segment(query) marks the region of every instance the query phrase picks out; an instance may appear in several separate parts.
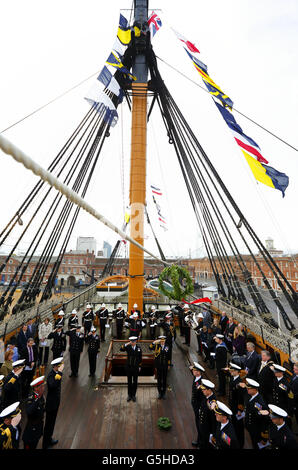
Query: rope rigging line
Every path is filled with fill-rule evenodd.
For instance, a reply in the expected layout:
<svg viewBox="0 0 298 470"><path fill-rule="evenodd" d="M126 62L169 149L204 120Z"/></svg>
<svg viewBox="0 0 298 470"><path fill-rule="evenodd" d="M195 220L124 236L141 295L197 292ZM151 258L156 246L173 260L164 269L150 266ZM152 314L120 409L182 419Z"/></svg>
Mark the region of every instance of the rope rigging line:
<svg viewBox="0 0 298 470"><path fill-rule="evenodd" d="M1 134L7 131L18 124L22 122L54 102L58 100L84 83L92 78L99 73L101 72L99 70L88 77L72 87L43 105L27 115L22 118L4 129L0 131L0 135Z"/></svg>
<svg viewBox="0 0 298 470"><path fill-rule="evenodd" d="M7 139L0 135L0 147L3 152L10 156L15 160L23 164L23 166L31 171L40 178L65 196L71 201L83 209L123 238L148 254L155 259L166 265L170 265L170 263L164 261L159 258L122 231L105 217L97 211L88 203L76 193L60 181L53 175L42 167L31 158L19 149Z"/></svg>
<svg viewBox="0 0 298 470"><path fill-rule="evenodd" d="M298 152L298 149L286 141L269 130L251 118L240 111L233 107L233 111L234 111L241 115L248 120L254 124L280 141L294 150ZM204 92L209 93L207 89L199 84L195 81L190 78L158 56L155 57L172 69L192 83L204 91Z"/></svg>
<svg viewBox="0 0 298 470"><path fill-rule="evenodd" d="M152 51L151 58L151 75L155 80L159 93L162 115L170 142L174 145L195 212L198 214L194 200L196 198L206 225L207 230L222 268L227 259L223 243L218 243L219 239L215 231L210 212L206 210L207 205L202 200L202 192L193 171L194 170L199 178L202 187L214 210L213 204L209 197L209 193L204 186L204 177L201 178L201 171L190 147L194 149L196 155L221 200L240 236L248 249L262 276L266 287L275 303L279 308L286 326L290 330L294 332L295 327L285 311L255 257L228 206L228 202L242 222L247 231L251 241L258 247L266 263L278 279L277 271L292 293L292 297L287 291L280 279L279 284L285 295L292 309L297 316L296 298L289 283L265 248L247 221L226 187L206 154L202 148L166 87L158 71L155 57ZM250 293L263 320L270 323L276 327L276 323L266 305L244 261L240 255L245 280ZM203 231L201 231L211 265L216 278L218 273L211 260L210 249ZM230 281L225 275L228 270L222 269L227 287L231 287ZM236 291L241 288L237 278L234 278ZM223 199L223 195L227 198L227 202ZM185 169L182 166L181 157ZM221 187L222 195L219 189Z"/></svg>

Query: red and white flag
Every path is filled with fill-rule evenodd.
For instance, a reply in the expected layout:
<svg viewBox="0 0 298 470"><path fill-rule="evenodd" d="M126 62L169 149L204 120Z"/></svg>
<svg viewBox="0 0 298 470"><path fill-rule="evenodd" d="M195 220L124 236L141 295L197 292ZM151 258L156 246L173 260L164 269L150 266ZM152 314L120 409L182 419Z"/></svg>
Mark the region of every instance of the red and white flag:
<svg viewBox="0 0 298 470"><path fill-rule="evenodd" d="M194 44L186 39L185 37L172 28L172 29L176 35L179 40L184 43L184 44L190 52L195 53L200 53L200 52Z"/></svg>

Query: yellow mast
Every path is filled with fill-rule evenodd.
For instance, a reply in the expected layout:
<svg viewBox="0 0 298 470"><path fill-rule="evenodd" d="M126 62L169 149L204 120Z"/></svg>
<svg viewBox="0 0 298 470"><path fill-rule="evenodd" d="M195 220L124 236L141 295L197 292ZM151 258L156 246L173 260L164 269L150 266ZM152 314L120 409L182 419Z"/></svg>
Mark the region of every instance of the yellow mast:
<svg viewBox="0 0 298 470"><path fill-rule="evenodd" d="M132 84L132 119L131 142L130 196L131 215L130 220L131 225L130 232L130 236L143 246L144 242L144 208L146 200L146 152L147 130L147 80L148 70L144 47L144 37L135 38L137 51L133 67L133 73L137 78L136 82ZM141 312L143 308L144 266L144 252L130 243L129 256L129 267L128 314L132 309L135 302ZM148 17L148 0L135 0L134 4L135 14L135 24L142 28L146 24Z"/></svg>

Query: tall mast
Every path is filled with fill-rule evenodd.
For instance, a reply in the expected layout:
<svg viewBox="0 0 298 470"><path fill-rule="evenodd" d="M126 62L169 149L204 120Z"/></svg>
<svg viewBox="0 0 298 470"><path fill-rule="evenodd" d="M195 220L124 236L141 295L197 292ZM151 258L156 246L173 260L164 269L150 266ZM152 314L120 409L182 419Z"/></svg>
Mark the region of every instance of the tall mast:
<svg viewBox="0 0 298 470"><path fill-rule="evenodd" d="M130 219L131 223L130 236L143 246L144 242L144 213L146 197L146 152L147 130L147 93L148 67L146 61L146 37L142 34L135 37L135 56L132 67L133 73L138 79L132 83L132 119L131 142L130 196L131 215ZM128 312L130 312L136 302L138 309L142 312L143 303L144 261L144 254L142 250L131 244L130 243L129 260L129 279L128 302ZM134 0L134 25L137 25L141 30L144 23L146 25L148 18L148 0Z"/></svg>

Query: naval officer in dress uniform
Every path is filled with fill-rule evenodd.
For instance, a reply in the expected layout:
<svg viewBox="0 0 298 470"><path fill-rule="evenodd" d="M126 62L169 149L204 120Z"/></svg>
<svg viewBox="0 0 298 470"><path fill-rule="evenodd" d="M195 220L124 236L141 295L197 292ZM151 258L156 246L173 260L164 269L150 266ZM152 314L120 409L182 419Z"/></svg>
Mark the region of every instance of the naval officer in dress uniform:
<svg viewBox="0 0 298 470"><path fill-rule="evenodd" d="M2 396L2 407L5 408L14 403L21 400L22 394L22 380L21 375L24 369L25 365L25 359L21 359L16 361L12 363L13 370L5 377L3 381Z"/></svg>
<svg viewBox="0 0 298 470"><path fill-rule="evenodd" d="M157 399L165 399L166 390L167 382L167 374L170 363L169 354L169 347L166 343L166 336L162 335L155 341L149 345L149 349L154 351L154 365L156 369L157 373L157 386L159 394Z"/></svg>
<svg viewBox="0 0 298 470"><path fill-rule="evenodd" d="M32 394L30 394L26 404L27 423L23 434L22 439L24 443L24 449L36 449L38 444L39 440L43 434L44 421L45 405L44 393L45 381L45 376L40 376L31 382L30 385L32 388Z"/></svg>
<svg viewBox="0 0 298 470"><path fill-rule="evenodd" d="M88 334L87 339L88 348L89 368L89 376L94 376L95 374L96 368L96 364L97 356L100 351L100 338L98 334L96 332L96 328L92 325L91 330Z"/></svg>
<svg viewBox="0 0 298 470"><path fill-rule="evenodd" d="M127 353L126 371L128 380L128 396L127 401L136 401L136 393L138 381L138 376L141 369L142 356L142 352L141 348L137 344L138 337L134 336L131 336L128 343L126 343L120 347L120 351L126 351Z"/></svg>
<svg viewBox="0 0 298 470"><path fill-rule="evenodd" d="M191 404L193 408L197 430L197 440L192 441L192 445L196 447L199 446L199 412L202 401L204 397L203 393L200 387L202 378L202 374L205 370L198 362L194 362L192 366L189 367L192 372L193 376L192 391L191 400Z"/></svg>
<svg viewBox="0 0 298 470"><path fill-rule="evenodd" d="M238 384L242 383L240 376L241 367L231 362L230 361L228 369L230 375L228 391L228 405L232 411L233 414L231 419L236 433L240 448L242 449L244 444L244 389Z"/></svg>
<svg viewBox="0 0 298 470"><path fill-rule="evenodd" d="M240 448L236 433L231 420L232 416L232 411L223 403L217 400L214 409L215 416L217 421L216 426L215 434L211 438L211 443L214 445L215 449L221 450L238 449Z"/></svg>
<svg viewBox="0 0 298 470"><path fill-rule="evenodd" d="M262 396L259 392L260 384L254 380L246 377L246 383L242 383L240 387L246 388L247 393L244 397L245 405L245 413L244 424L250 436L252 443L254 449L259 449L258 444L262 441L266 441L268 437L268 422L266 417L263 412L264 411L268 410L268 407Z"/></svg>
<svg viewBox="0 0 298 470"><path fill-rule="evenodd" d="M20 425L19 424L21 420L21 409L19 408L20 402L18 401L7 407L1 411L0 416L0 450L13 449L19 449L19 442L21 431Z"/></svg>
<svg viewBox="0 0 298 470"><path fill-rule="evenodd" d="M215 385L210 381L202 378L200 388L204 396L204 400L203 398L201 404L199 411L199 431L198 435L199 449L207 449L211 447L209 443L210 435L214 435L216 427L216 422L215 415L213 411L216 403L216 397L214 391Z"/></svg>
<svg viewBox="0 0 298 470"><path fill-rule="evenodd" d="M47 387L48 389L45 408L46 410L46 417L44 429L42 449L46 449L58 444L58 440L54 440L52 436L54 429L57 415L60 404L61 392L61 382L63 374L64 364L63 359L64 358L60 357L55 359L51 362L52 369L47 378Z"/></svg>
<svg viewBox="0 0 298 470"><path fill-rule="evenodd" d="M53 355L53 359L63 356L63 353L66 349L66 337L61 324L60 326L49 334L47 338L49 339L53 339L52 349Z"/></svg>
<svg viewBox="0 0 298 470"><path fill-rule="evenodd" d="M70 363L71 369L71 373L69 377L78 377L78 372L81 352L83 351L84 341L84 335L81 331L81 325L77 325L76 327L71 330L66 332L70 339L69 343Z"/></svg>
<svg viewBox="0 0 298 470"><path fill-rule="evenodd" d="M291 391L289 382L285 375L286 369L278 364L273 364L271 367L274 373L274 377L272 394L272 404L273 404L287 411L288 415L286 420L287 424L290 428L292 427L291 418L293 414L293 399L294 395Z"/></svg>
<svg viewBox="0 0 298 470"><path fill-rule="evenodd" d="M272 423L269 427L269 436L270 448L275 450L286 449L298 449L297 441L295 435L287 425L286 420L288 414L287 411L273 404L267 404L270 411L269 417L270 417Z"/></svg>

